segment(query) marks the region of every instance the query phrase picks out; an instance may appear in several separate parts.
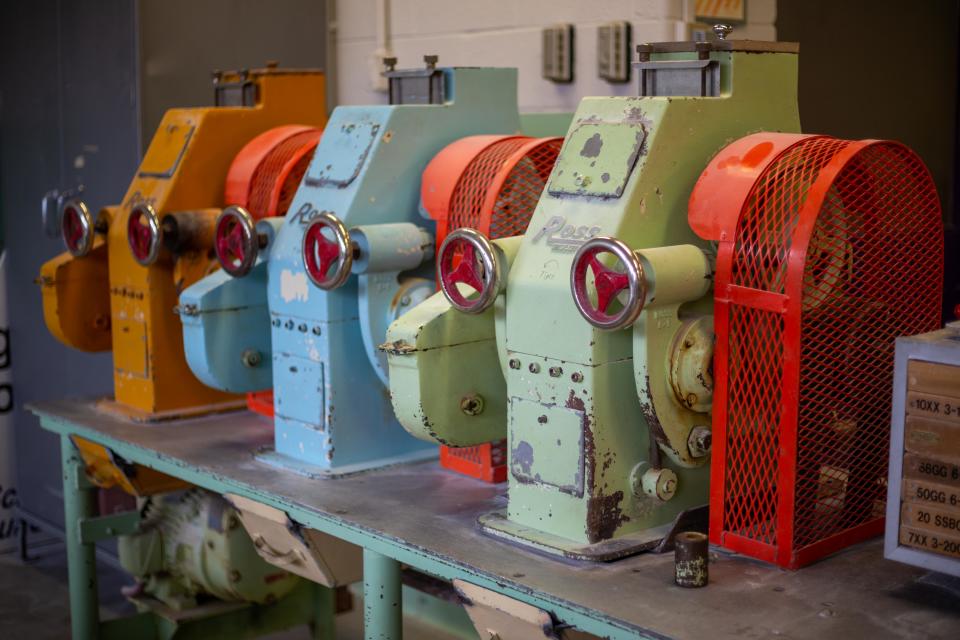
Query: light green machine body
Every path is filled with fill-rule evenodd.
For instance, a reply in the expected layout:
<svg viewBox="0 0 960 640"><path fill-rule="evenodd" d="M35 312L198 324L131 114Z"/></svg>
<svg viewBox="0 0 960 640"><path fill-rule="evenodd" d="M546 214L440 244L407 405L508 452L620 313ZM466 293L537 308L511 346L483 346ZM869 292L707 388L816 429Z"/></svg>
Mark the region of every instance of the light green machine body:
<svg viewBox="0 0 960 640"><path fill-rule="evenodd" d="M480 517L485 531L575 559L610 560L656 546L675 528L690 526L708 500L712 333L711 249L687 225L687 203L695 182L711 158L729 142L754 131L798 131L796 45L723 40L712 44L672 43L641 46L640 97L586 98L581 102L557 162L525 236L492 243L502 278L495 304L481 314L468 315L455 308L439 293L392 324L388 334L391 393L400 422L415 436L462 447L506 436L509 444L509 497L507 510ZM642 312L624 328L602 331L584 320L571 295L571 269L575 254L586 241L599 236L616 237L640 258L647 276ZM472 416L461 410L462 399L481 395L483 410Z"/></svg>

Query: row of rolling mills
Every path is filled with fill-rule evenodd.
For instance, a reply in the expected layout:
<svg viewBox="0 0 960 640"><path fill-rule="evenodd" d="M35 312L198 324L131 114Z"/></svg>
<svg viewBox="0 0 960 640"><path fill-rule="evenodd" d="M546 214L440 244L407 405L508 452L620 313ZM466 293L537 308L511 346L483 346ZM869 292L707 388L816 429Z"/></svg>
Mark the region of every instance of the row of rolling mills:
<svg viewBox="0 0 960 640"><path fill-rule="evenodd" d="M258 415L274 446L250 452L251 464L308 478L314 491L373 470L438 460L446 472L505 486L503 507L480 516L473 526L499 543L533 549L547 562L600 563L677 548L677 584L707 585L707 544L794 570L887 530L887 555L960 574L960 527L940 529L937 549L922 515L956 513L957 465L931 463L944 449L923 451L926 434L960 419L941 408L960 385L948 359L939 377L910 369L910 345L943 355L957 330L941 327L943 228L938 194L923 161L902 143L880 140L845 140L801 131L797 102L798 48L791 44L720 40L639 45L637 96L583 98L574 114L519 113L515 69L444 67L428 55L422 68L401 70L388 60L389 104L338 107L327 117L322 72L274 67L218 76L215 106L167 111L121 203L94 212L77 197L60 202L59 221L67 251L43 265L40 280L47 327L60 341L78 350L113 352L114 396L96 402L96 410L146 429L205 416ZM120 562L137 578L137 592L182 610L209 596L228 601L268 602L293 590L299 576L333 587L360 579L357 551L333 537L287 528L248 498L216 495L149 468L124 463L103 446L75 435L73 443L92 482L136 495L146 526L120 539Z"/></svg>

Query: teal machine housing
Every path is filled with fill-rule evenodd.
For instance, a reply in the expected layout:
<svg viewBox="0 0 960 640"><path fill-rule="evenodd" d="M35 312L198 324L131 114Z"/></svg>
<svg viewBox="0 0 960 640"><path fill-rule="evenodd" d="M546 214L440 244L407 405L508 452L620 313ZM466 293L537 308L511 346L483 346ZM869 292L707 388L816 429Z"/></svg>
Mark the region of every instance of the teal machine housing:
<svg viewBox="0 0 960 640"><path fill-rule="evenodd" d="M515 69L437 67L430 58L425 69L388 71L391 105L338 107L334 111L285 218L262 219L252 230L254 261L244 278L217 271L184 291L180 301L188 363L201 380L211 386L239 393L274 387L275 449L261 454L260 459L314 476L342 475L386 465L434 457L437 445L414 438L403 430L395 418L389 396L386 355L377 350L391 321L435 291L432 271L434 222L422 214L419 204L421 173L431 158L447 144L467 135L519 133L522 125L517 107L517 74ZM329 222L320 244L343 241L335 270L346 271L333 288L320 288L306 272L305 233L319 217ZM524 123L565 125L570 117L527 118Z"/></svg>

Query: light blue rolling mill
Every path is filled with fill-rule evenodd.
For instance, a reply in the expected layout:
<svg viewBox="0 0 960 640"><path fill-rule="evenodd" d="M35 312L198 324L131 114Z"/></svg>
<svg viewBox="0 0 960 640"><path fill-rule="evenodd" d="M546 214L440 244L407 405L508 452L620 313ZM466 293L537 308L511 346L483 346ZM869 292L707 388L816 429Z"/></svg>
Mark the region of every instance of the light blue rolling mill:
<svg viewBox="0 0 960 640"><path fill-rule="evenodd" d="M260 250L248 275L235 278L218 271L182 292L180 303L187 360L195 374L208 385L237 393L275 387L275 450L261 455L261 459L312 475L340 475L436 455L436 446L409 436L394 417L389 397L386 357L377 350L391 321L433 293L433 222L420 213L419 198L422 170L439 150L460 137L478 134L515 133L522 129L516 103L516 69L431 68L389 73L392 99L404 103L385 106L341 107L335 109L285 218L262 219L256 227ZM320 289L308 276L304 262L304 234L311 222L319 217L342 221L353 275L329 290ZM554 125L549 116L524 119L524 128ZM553 119L561 124L570 117Z"/></svg>

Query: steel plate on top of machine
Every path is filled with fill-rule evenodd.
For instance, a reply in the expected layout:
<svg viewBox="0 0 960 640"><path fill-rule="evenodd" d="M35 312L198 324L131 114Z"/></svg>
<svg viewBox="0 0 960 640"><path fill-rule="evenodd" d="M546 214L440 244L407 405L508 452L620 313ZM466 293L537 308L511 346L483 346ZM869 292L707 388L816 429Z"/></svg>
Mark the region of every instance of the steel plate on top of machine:
<svg viewBox="0 0 960 640"><path fill-rule="evenodd" d="M635 165L646 136L643 126L637 122L632 128L632 135L623 122L581 122L568 136L555 166L548 189L551 195L583 195L607 198L620 198Z"/></svg>
<svg viewBox="0 0 960 640"><path fill-rule="evenodd" d="M195 124L188 122L173 122L159 129L148 148L139 170L138 177L143 178L169 178L173 176L182 158L195 129Z"/></svg>
<svg viewBox="0 0 960 640"><path fill-rule="evenodd" d="M340 125L341 132L347 135L332 135L324 148L323 161L312 162L303 180L308 186L343 188L349 185L359 174L367 158L380 129L380 123L364 122L345 122Z"/></svg>

